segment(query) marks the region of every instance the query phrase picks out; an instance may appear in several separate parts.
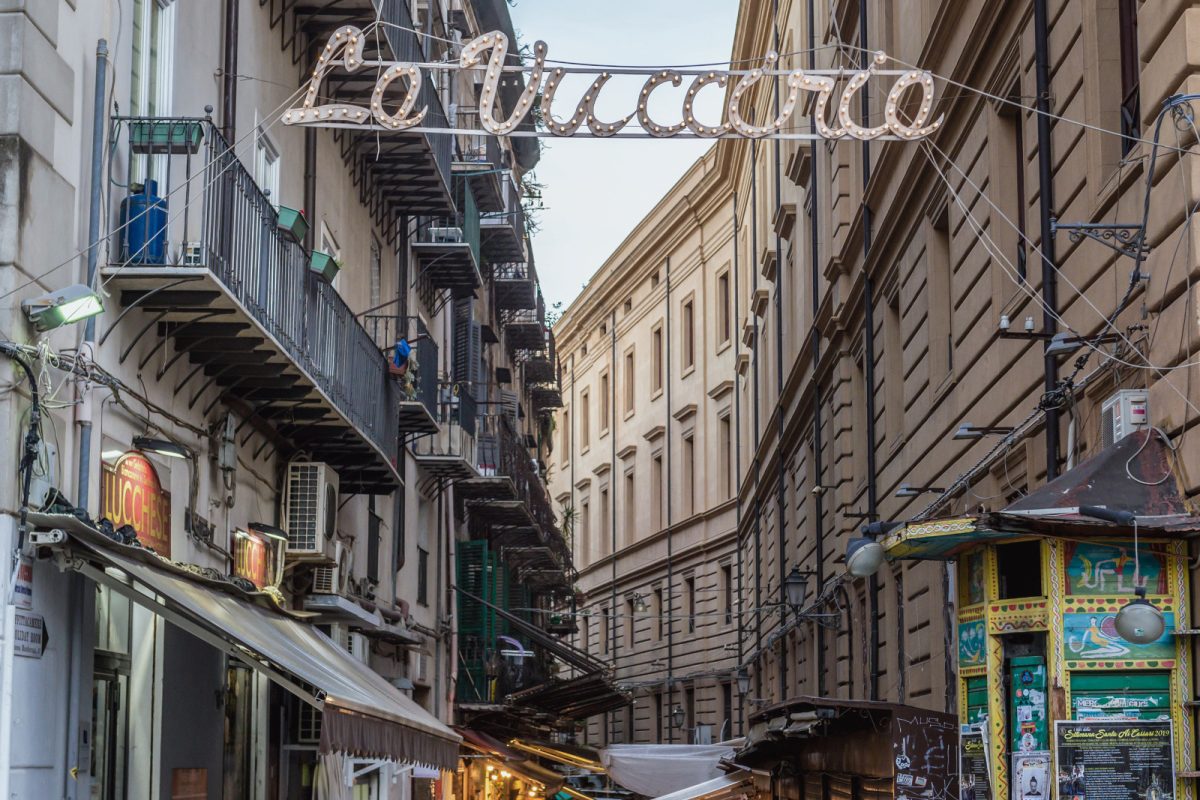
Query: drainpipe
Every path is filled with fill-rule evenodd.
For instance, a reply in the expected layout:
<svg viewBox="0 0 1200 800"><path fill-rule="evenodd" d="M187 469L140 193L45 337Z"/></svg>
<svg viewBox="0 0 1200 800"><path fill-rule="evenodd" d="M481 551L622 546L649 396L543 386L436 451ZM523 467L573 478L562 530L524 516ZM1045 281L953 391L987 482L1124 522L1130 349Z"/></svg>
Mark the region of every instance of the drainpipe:
<svg viewBox="0 0 1200 800"><path fill-rule="evenodd" d="M616 674L618 661L617 632L618 607L617 602L617 487L618 483L616 449L616 371L617 355L616 318L615 309L610 312L610 356L609 379L609 432L610 444L609 499L611 554L610 552L611 575L610 589L611 597L609 633L611 651L613 655L613 673ZM616 722L615 715L610 715L609 742L616 740L615 730ZM631 617L627 624L634 624ZM627 713L632 713L631 706Z"/></svg>
<svg viewBox="0 0 1200 800"><path fill-rule="evenodd" d="M673 520L672 505L672 421L672 338L670 257L665 259L665 351L663 360L665 371L665 431L664 454L666 462L666 489L663 493L666 509L667 586L664 595L667 605L665 612L667 635L667 711L669 715L673 698L673 641L674 637L673 600L673 552L672 529ZM668 743L674 743L674 725L667 724Z"/></svg>
<svg viewBox="0 0 1200 800"><path fill-rule="evenodd" d="M754 460L754 550L756 554L761 553L761 510L759 493L761 464L757 454L757 448L761 440L760 419L760 388L758 374L759 325L756 312L753 317L754 341L752 363L752 386L754 390L752 417L753 425L753 440L756 454ZM756 266L752 271L752 293L758 289L757 246L757 139L752 139L750 143L751 155L751 263ZM755 610L756 654L761 658L763 641L762 620L762 558L755 558ZM763 697L762 670L755 668L755 688L757 697Z"/></svg>
<svg viewBox="0 0 1200 800"><path fill-rule="evenodd" d="M862 144L863 174L863 251L865 280L864 291L864 362L866 423L867 501L868 521L874 520L878 515L875 406L874 341L874 282L868 267L872 238L873 214L866 201L866 193L871 173L870 142L864 140ZM868 579L869 613L868 687L870 700L879 700L880 655L879 607L880 603L880 588L878 576L874 573ZM861 48L866 48L868 39L867 0L859 0L859 39ZM859 92L861 111L865 125L869 117L869 98L866 92ZM867 57L865 49L860 51L865 69Z"/></svg>
<svg viewBox="0 0 1200 800"><path fill-rule="evenodd" d="M777 395L775 412L777 427L777 485L776 489L777 517L777 543L778 587L782 596L786 572L786 501L784 468L782 451L784 434L783 403L784 367L783 344L783 291L784 279L782 239L776 227L774 240L775 244L776 270L775 295L776 324L775 328L776 352L776 385ZM775 215L776 219L782 206L781 140L777 138L773 141L774 157L774 186ZM779 647L779 700L788 698L787 637L781 637ZM778 24L778 0L773 0L772 4L774 49L776 53L780 51L780 40ZM773 84L774 115L780 114L780 95L779 76L775 76Z"/></svg>
<svg viewBox="0 0 1200 800"><path fill-rule="evenodd" d="M576 470L575 427L578 423L579 410L576 400L576 382L575 369L576 357L573 352L570 356L570 407L572 411L572 419L568 421L568 449L570 468L570 485L569 489L572 500L572 508L575 514L572 532L572 549L580 553L581 558L586 555L580 551L578 534L580 523L579 504L575 497ZM572 615L571 619L577 631L571 635L573 640L582 644L581 650L588 651L587 622L580 637L577 611L576 594L572 586L570 605ZM579 567L573 564L577 574Z"/></svg>
<svg viewBox="0 0 1200 800"><path fill-rule="evenodd" d="M1037 121L1040 223L1042 270L1043 333L1048 337L1057 331L1055 315L1057 307L1056 257L1051 220L1053 213L1053 186L1049 97L1050 98L1048 23L1047 0L1034 0L1035 56ZM1047 483L1058 476L1059 428L1058 408L1045 408L1046 474ZM1052 355L1046 354L1044 358L1044 387L1047 392L1054 390L1058 383L1058 363Z"/></svg>
<svg viewBox="0 0 1200 800"><path fill-rule="evenodd" d="M740 272L738 238L738 197L736 189L733 193L733 227L732 304L733 324L731 332L734 342L735 373L734 378L734 426L733 437L735 444L734 484L736 493L735 528L737 583L736 633L737 637L737 671L743 667L744 652L743 640L744 632L744 620L742 599L744 584L744 562L741 538L742 505L741 482L741 375L735 367L740 356L741 338L737 324L738 317L739 277ZM738 733L745 733L745 697L739 695L738 710Z"/></svg>
<svg viewBox="0 0 1200 800"><path fill-rule="evenodd" d="M816 330L816 319L819 309L820 280L818 222L819 183L816 179L819 151L816 139L810 141L809 209L810 258L811 262L812 354L814 377L813 408L813 449L814 473L818 487L823 484L821 395L819 381L816 377L816 370L821 357L820 338ZM823 492L817 492L814 501L814 515L816 523L815 551L817 586L818 592L823 589L825 579L823 525ZM817 639L816 648L818 696L825 696L825 666L824 629L818 625L815 629ZM810 69L816 69L815 42L815 0L807 0L808 60Z"/></svg>
<svg viewBox="0 0 1200 800"><path fill-rule="evenodd" d="M222 90L222 134L231 147L235 139L236 124L238 53L238 30L239 0L225 0L225 9L224 13L225 25L223 41Z"/></svg>
<svg viewBox="0 0 1200 800"><path fill-rule="evenodd" d="M316 216L316 182L317 164L316 151L317 147L316 130L308 127L304 132L304 186L303 193L305 214L310 222L304 244L306 248L311 251L315 246L316 232ZM408 272L408 261L406 252L402 266L406 277ZM401 217L405 224L405 236L408 232L407 227L408 217ZM405 283L404 291L407 297L408 284ZM404 308L408 308L406 299Z"/></svg>

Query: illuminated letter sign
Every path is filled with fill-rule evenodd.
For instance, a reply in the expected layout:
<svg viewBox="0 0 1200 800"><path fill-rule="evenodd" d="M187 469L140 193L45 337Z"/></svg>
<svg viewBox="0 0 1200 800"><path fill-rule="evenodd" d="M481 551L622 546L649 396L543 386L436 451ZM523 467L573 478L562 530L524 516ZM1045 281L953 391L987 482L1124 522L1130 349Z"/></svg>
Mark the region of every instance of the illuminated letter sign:
<svg viewBox="0 0 1200 800"><path fill-rule="evenodd" d="M530 68L507 64L510 42L505 34L495 30L463 44L458 61L419 63L363 60L363 47L374 26L365 30L346 24L331 34L310 77L302 106L287 110L281 119L285 125L362 128L376 130L419 130L437 133L478 134L473 129L421 127L429 108L414 111L422 83L422 70L483 71L478 112L482 129L500 136L614 137L636 116L643 132L631 135L659 138L686 137L696 138L879 139L917 140L939 129L943 116L930 121L934 99L933 77L928 71L882 69L889 57L879 51L865 70L778 70L779 53L767 52L761 66L749 70L717 71L686 69L653 71L640 68L555 67L545 77L547 46L542 40L535 43ZM345 102L316 105L320 85L335 66L351 73L367 67L378 75L367 107ZM615 73L646 77L634 110L625 117L606 123L595 118L595 105L601 89ZM761 126L746 121L743 96L763 78L782 78L787 92L777 118ZM872 78L892 78L881 124L869 128L857 123L852 114L856 96ZM663 124L650 118L648 108L651 92L663 82L679 87L686 77L692 79L684 101L682 122ZM724 121L707 127L696 121L693 112L694 97L710 82L722 87L735 79ZM551 109L559 83L568 74L598 75L565 121L555 117ZM526 83L507 119L496 119L504 73L522 73ZM787 127L803 92L816 93L811 132L789 131ZM395 115L383 111L383 94L397 77L406 82L404 97ZM541 89L542 97L541 129L522 127ZM907 120L901 117L902 102L910 89L921 93ZM832 113L832 126L829 109L838 81L845 81ZM586 122L588 133L578 131Z"/></svg>
<svg viewBox="0 0 1200 800"><path fill-rule="evenodd" d="M154 465L139 452L126 452L112 465L102 464L102 516L110 520L116 529L126 524L133 527L140 543L169 559L171 554L171 535L170 494L162 488Z"/></svg>

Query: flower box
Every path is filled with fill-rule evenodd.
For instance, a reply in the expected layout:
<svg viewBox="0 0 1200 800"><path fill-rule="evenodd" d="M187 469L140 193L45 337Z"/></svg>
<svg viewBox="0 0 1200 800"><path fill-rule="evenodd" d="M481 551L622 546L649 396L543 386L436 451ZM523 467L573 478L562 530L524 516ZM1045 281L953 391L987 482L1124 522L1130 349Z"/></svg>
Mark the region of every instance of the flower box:
<svg viewBox="0 0 1200 800"><path fill-rule="evenodd" d="M203 135L201 123L197 121L167 120L139 121L130 123L130 141L132 152L139 154L194 154L198 151Z"/></svg>
<svg viewBox="0 0 1200 800"><path fill-rule="evenodd" d="M302 210L293 209L281 205L278 210L277 223L278 228L298 243L303 241L309 229L309 224Z"/></svg>
<svg viewBox="0 0 1200 800"><path fill-rule="evenodd" d="M313 250L310 259L310 270L327 283L332 283L338 273L340 268L337 262L333 256L325 252Z"/></svg>

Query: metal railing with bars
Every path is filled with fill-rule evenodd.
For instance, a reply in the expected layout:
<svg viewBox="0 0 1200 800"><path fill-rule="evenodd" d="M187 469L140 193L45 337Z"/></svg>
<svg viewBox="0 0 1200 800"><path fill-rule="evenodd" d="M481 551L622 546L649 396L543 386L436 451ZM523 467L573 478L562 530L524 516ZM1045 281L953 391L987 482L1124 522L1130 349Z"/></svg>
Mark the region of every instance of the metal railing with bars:
<svg viewBox="0 0 1200 800"><path fill-rule="evenodd" d="M481 215L481 225L487 226L510 225L518 238L523 238L525 234L525 216L518 185L511 177L507 176L503 181L504 207L502 211L486 213Z"/></svg>
<svg viewBox="0 0 1200 800"><path fill-rule="evenodd" d="M412 445L412 452L418 456L441 456L461 458L473 467L476 461L477 403L469 391L461 390L458 384L442 382L438 388L435 418L439 425L438 433L417 438Z"/></svg>
<svg viewBox="0 0 1200 800"><path fill-rule="evenodd" d="M402 382L401 400L414 400L422 403L434 418L438 415L439 363L439 347L421 318L414 316L369 314L362 317L362 323L380 348L390 360L393 346L402 338L410 342L416 361L416 370L410 369L411 381L407 386Z"/></svg>
<svg viewBox="0 0 1200 800"><path fill-rule="evenodd" d="M117 267L205 268L355 427L384 453L394 458L398 447L396 412L399 395L380 350L332 285L310 271L310 255L299 242L279 229L279 212L209 118L114 117L112 121L109 176L111 185L128 187L128 196L121 200L122 228ZM182 209L169 211L178 202Z"/></svg>

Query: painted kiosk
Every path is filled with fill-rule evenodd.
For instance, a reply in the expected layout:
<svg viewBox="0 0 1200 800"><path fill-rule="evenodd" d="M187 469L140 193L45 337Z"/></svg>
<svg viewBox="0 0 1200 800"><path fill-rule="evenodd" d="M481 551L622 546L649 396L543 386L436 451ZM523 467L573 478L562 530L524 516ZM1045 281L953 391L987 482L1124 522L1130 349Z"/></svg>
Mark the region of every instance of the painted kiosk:
<svg viewBox="0 0 1200 800"><path fill-rule="evenodd" d="M888 558L956 561L958 678L962 799L1083 800L1087 798L1155 800L1195 796L1193 660L1187 540L1200 532L1200 519L1182 493L1173 453L1156 432L1134 433L1000 512L907 524L890 532L882 542ZM1148 600L1164 614L1165 633L1149 644L1135 644L1119 636L1115 615L1133 599L1137 584L1145 586ZM1079 514L1088 505L1136 513L1136 526L1116 525Z"/></svg>

